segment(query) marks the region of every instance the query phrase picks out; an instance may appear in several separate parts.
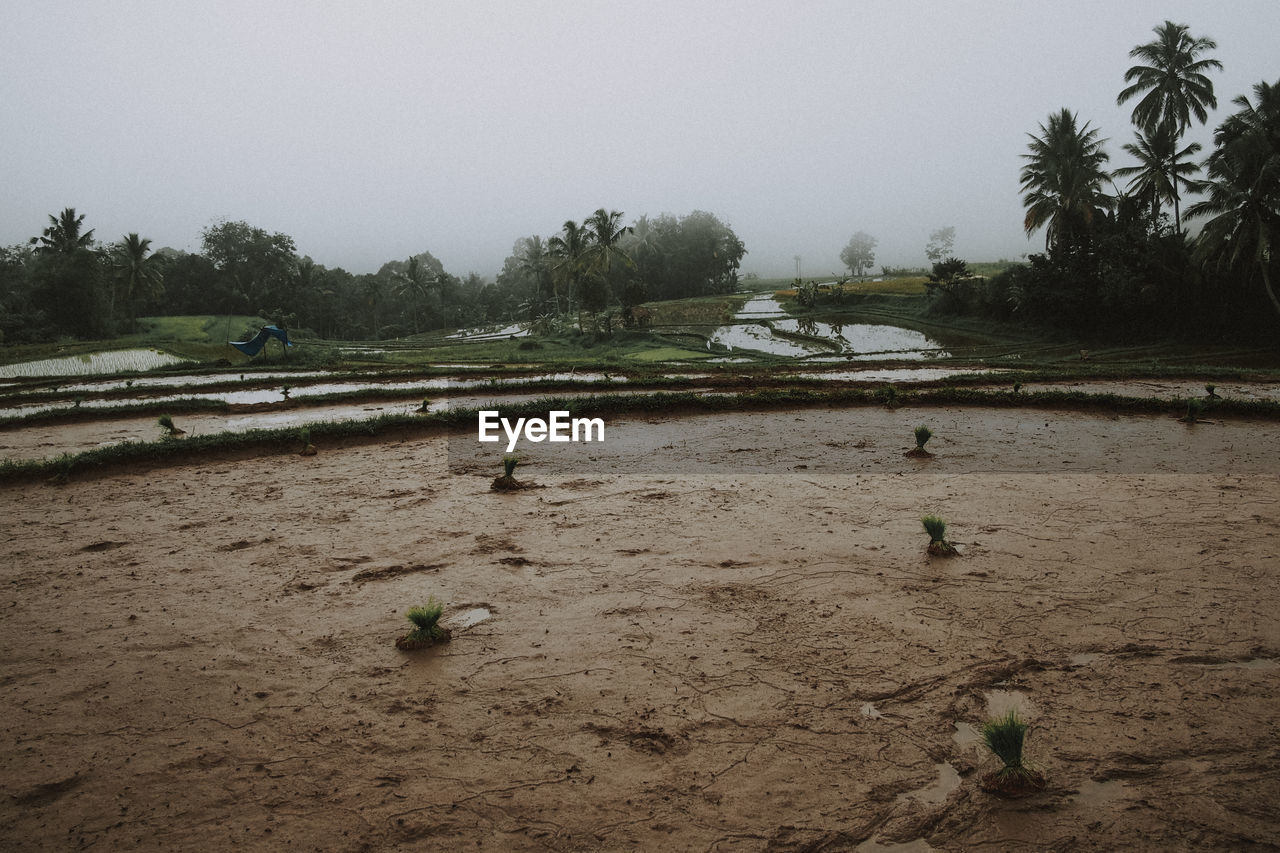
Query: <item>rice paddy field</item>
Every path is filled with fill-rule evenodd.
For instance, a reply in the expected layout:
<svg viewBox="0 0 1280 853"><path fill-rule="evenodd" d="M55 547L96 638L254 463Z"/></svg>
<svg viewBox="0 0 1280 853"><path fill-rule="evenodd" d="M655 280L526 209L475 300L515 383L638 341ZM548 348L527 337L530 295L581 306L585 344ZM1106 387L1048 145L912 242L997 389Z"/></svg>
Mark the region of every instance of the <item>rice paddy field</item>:
<svg viewBox="0 0 1280 853"><path fill-rule="evenodd" d="M335 345L354 354L220 364L175 344L173 365L113 364L89 376L18 366L0 382L0 472L6 617L0 624L0 676L7 712L0 724L0 847L27 850L219 847L321 849L920 851L1085 849L1264 850L1280 846L1274 803L1280 795L1280 499L1280 365L1271 352L1147 347L1084 354L1066 343L985 339L937 328L868 348L840 316L792 326L762 295L671 307L670 323L594 353L570 342L475 329L459 339ZM493 490L506 448L476 441L475 410L488 407L529 416L560 406L604 420L603 442L518 444L514 489ZM1025 725L1024 763L1038 784L998 788L1002 761L984 745L983 726L1011 712ZM450 641L404 650L408 610L435 598ZM747 325L804 351L793 356L715 340L719 329ZM941 517L955 557L931 548L922 517ZM926 425L928 454L908 455Z"/></svg>

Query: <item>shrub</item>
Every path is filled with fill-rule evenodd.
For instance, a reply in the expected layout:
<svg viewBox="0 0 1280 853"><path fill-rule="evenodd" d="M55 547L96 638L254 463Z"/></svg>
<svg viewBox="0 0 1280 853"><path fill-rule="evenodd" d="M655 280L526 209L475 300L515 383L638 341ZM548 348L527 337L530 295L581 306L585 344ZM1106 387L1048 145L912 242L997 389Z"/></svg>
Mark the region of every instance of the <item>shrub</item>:
<svg viewBox="0 0 1280 853"><path fill-rule="evenodd" d="M176 437L185 434L185 431L177 427L170 416L166 414L158 417L157 424L166 431L166 437Z"/></svg>

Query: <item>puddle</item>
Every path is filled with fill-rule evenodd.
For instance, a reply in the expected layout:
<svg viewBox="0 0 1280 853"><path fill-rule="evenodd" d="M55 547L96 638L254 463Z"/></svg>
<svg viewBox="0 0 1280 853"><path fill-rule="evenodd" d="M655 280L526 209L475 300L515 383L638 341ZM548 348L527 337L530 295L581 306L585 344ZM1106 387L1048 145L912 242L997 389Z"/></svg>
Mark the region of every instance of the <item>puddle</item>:
<svg viewBox="0 0 1280 853"><path fill-rule="evenodd" d="M985 694L987 701L987 716L992 719L1005 716L1012 710L1017 712L1019 717L1025 721L1036 714L1034 706L1024 692L1013 690L1006 690L998 689L989 691Z"/></svg>
<svg viewBox="0 0 1280 853"><path fill-rule="evenodd" d="M901 843L880 842L873 838L859 844L853 849L858 853L932 853L936 850L923 839L916 839L909 842Z"/></svg>
<svg viewBox="0 0 1280 853"><path fill-rule="evenodd" d="M878 382L913 382L936 381L952 377L969 374L987 374L1005 372L1000 370L983 368L978 369L964 368L947 369L943 368L902 368L898 369L818 372L804 372L789 374L785 377L808 378L829 381Z"/></svg>
<svg viewBox="0 0 1280 853"><path fill-rule="evenodd" d="M949 762L935 765L938 775L938 780L927 787L910 792L898 795L897 802L915 801L928 805L939 805L944 802L949 794L957 789L961 783L961 779L956 769Z"/></svg>
<svg viewBox="0 0 1280 853"><path fill-rule="evenodd" d="M1073 797L1082 804L1092 806L1104 805L1125 797L1127 788L1123 781L1115 780L1100 782L1090 780L1080 784L1078 793Z"/></svg>
<svg viewBox="0 0 1280 853"><path fill-rule="evenodd" d="M863 704L860 709L862 716L873 719L882 719L884 715L877 709L875 707L872 703L868 702Z"/></svg>
<svg viewBox="0 0 1280 853"><path fill-rule="evenodd" d="M804 357L828 351L824 348L804 345L775 336L769 327L756 324L740 324L718 328L710 338L710 343L723 345L731 351L735 349L748 349L775 355L790 357Z"/></svg>
<svg viewBox="0 0 1280 853"><path fill-rule="evenodd" d="M735 319L744 320L753 320L783 318L787 316L787 312L783 308L780 302L773 296L769 294L762 294L753 297L747 301L743 305L735 315Z"/></svg>
<svg viewBox="0 0 1280 853"><path fill-rule="evenodd" d="M185 360L156 349L127 349L24 362L0 366L0 378L11 379L50 376L80 376L150 370L156 368L183 364Z"/></svg>
<svg viewBox="0 0 1280 853"><path fill-rule="evenodd" d="M530 335L530 329L518 324L513 324L500 329L486 328L480 328L461 330L446 336L447 340L466 342L487 341L526 336Z"/></svg>
<svg viewBox="0 0 1280 853"><path fill-rule="evenodd" d="M860 355L879 355L909 358L925 358L928 350L935 357L947 357L940 344L918 331L895 326L876 324L835 324L804 318L791 318L774 321L772 325L775 330L829 339L844 352Z"/></svg>
<svg viewBox="0 0 1280 853"><path fill-rule="evenodd" d="M491 611L485 607L476 607L458 613L443 620L446 626L452 629L466 629L485 621L491 617Z"/></svg>
<svg viewBox="0 0 1280 853"><path fill-rule="evenodd" d="M984 743L980 728L968 722L958 721L954 723L955 731L952 736L954 741L962 752L971 750L979 752L983 751Z"/></svg>
<svg viewBox="0 0 1280 853"><path fill-rule="evenodd" d="M1072 667L1082 667L1091 665L1104 656L1100 653L1081 653L1072 656L1069 662Z"/></svg>

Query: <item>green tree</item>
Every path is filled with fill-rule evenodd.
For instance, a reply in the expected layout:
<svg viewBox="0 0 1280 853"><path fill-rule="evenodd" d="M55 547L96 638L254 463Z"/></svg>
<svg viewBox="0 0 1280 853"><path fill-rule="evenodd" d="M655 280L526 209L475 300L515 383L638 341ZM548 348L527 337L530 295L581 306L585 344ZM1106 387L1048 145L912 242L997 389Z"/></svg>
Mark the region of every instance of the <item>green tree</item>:
<svg viewBox="0 0 1280 853"><path fill-rule="evenodd" d="M926 249L926 255L928 259L936 264L951 255L955 240L955 226L946 226L931 233Z"/></svg>
<svg viewBox="0 0 1280 853"><path fill-rule="evenodd" d="M579 297L581 279L585 273L592 242L592 233L586 224L580 225L571 219L564 223L561 233L550 238L547 243L550 254L557 259L553 267L555 275L554 280L559 286L557 290L557 303L559 306L562 292L566 294L568 310L572 312L574 299ZM578 323L581 330L581 316Z"/></svg>
<svg viewBox="0 0 1280 853"><path fill-rule="evenodd" d="M1254 88L1257 104L1252 103L1246 95L1233 100L1240 109L1223 123L1215 133L1215 149L1206 162L1207 179L1198 186L1207 198L1187 208L1187 217L1208 217L1196 241L1196 255L1209 266L1227 270L1248 279L1257 274L1273 307L1280 315L1280 306L1271 277L1275 262L1275 250L1280 234L1280 80L1276 84L1258 83Z"/></svg>
<svg viewBox="0 0 1280 853"><path fill-rule="evenodd" d="M220 298L226 311L240 310L247 313L261 311L273 306L290 306L294 303L297 258L293 238L281 233L271 233L242 221L221 221L208 227L201 232L204 253L220 273L222 280Z"/></svg>
<svg viewBox="0 0 1280 853"><path fill-rule="evenodd" d="M140 238L137 233L129 233L110 250L110 266L115 286L112 290L111 311L115 310L115 294L119 296L120 307L124 312L130 332L135 330L139 304L158 299L164 292L163 257L150 253L150 238Z"/></svg>
<svg viewBox="0 0 1280 853"><path fill-rule="evenodd" d="M1029 153L1020 156L1026 161L1020 176L1025 211L1024 227L1028 237L1041 226L1046 226L1046 249L1074 249L1086 242L1096 220L1114 206L1114 200L1101 189L1110 176L1103 167L1108 158L1095 129L1090 129L1088 123L1078 128L1076 115L1065 108L1049 116L1048 125L1040 124L1041 136L1030 134Z"/></svg>
<svg viewBox="0 0 1280 853"><path fill-rule="evenodd" d="M852 275L861 276L864 270L868 269L874 265L874 250L878 242L876 238L862 231L858 231L851 238L849 242L840 253L841 262L849 268Z"/></svg>
<svg viewBox="0 0 1280 853"><path fill-rule="evenodd" d="M416 255L408 259L403 270L394 274L395 294L409 303L415 333L422 331L419 319L420 310L425 314L437 280Z"/></svg>
<svg viewBox="0 0 1280 853"><path fill-rule="evenodd" d="M1151 132L1166 124L1179 139L1189 126L1193 115L1202 124L1207 121L1207 110L1217 106L1212 83L1205 73L1213 69L1222 70L1219 60L1199 57L1205 51L1218 48L1216 42L1209 38L1191 37L1187 26L1167 21L1153 30L1157 37L1151 42L1134 47L1129 55L1144 62L1133 66L1126 71L1124 79L1129 84L1117 97L1118 106L1145 92L1134 107L1132 118L1134 125Z"/></svg>
<svg viewBox="0 0 1280 853"><path fill-rule="evenodd" d="M94 229L82 233L83 222L86 215L77 215L74 208L65 208L57 217L49 215L50 225L44 229L41 236L31 238L30 243L36 246L38 252L68 255L80 249L92 249Z"/></svg>
<svg viewBox="0 0 1280 853"><path fill-rule="evenodd" d="M1150 207L1152 218L1158 220L1162 202L1169 202L1174 208L1176 230L1181 231L1180 188L1194 189L1196 183L1192 178L1199 170L1199 165L1189 159L1201 150L1199 143L1192 143L1182 150L1177 150L1178 140L1167 125L1162 124L1154 130L1138 130L1135 143L1125 144L1122 149L1138 161L1138 165L1116 168L1113 173L1115 177L1132 177L1127 189Z"/></svg>

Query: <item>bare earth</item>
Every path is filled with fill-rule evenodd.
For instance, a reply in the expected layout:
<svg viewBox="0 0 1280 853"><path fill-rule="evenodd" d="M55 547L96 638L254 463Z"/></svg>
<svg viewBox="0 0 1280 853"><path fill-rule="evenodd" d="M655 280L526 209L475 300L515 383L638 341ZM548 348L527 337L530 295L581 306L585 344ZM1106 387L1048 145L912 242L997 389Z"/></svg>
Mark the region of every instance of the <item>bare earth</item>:
<svg viewBox="0 0 1280 853"><path fill-rule="evenodd" d="M603 447L576 446L583 470L536 447L516 473L543 487L504 495L489 491L496 453L468 461L443 438L114 474L96 479L1 489L5 617L0 628L0 847L8 849L157 849L814 850L1275 849L1280 846L1280 585L1280 424L1236 421L1188 427L1169 419L1022 411L854 409L618 420ZM1050 781L1045 793L1009 802L980 792L977 779L995 764L975 748L975 726L1012 704L1032 721L1028 755ZM398 652L405 611L434 593L447 602L453 642L427 651ZM961 558L927 558L921 514L942 514ZM925 419L935 431L933 461L904 459L912 426Z"/></svg>

